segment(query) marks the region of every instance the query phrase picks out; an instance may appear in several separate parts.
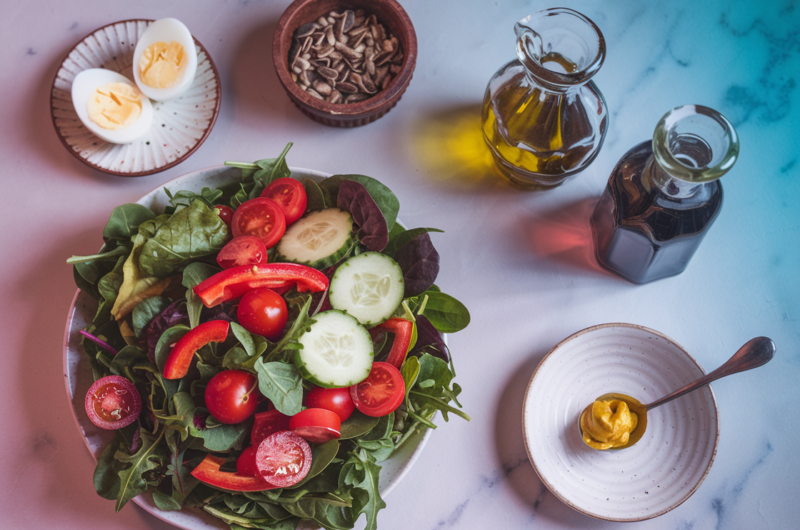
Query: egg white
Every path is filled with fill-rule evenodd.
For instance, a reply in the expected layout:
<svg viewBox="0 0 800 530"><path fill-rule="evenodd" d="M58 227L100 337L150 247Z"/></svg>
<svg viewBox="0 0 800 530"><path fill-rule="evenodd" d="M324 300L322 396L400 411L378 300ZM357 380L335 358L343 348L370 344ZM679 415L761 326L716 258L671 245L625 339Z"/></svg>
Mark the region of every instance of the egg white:
<svg viewBox="0 0 800 530"><path fill-rule="evenodd" d="M140 92L134 83L124 76L110 70L96 68L82 71L73 80L71 92L73 104L80 120L91 132L103 140L111 143L120 144L130 143L138 139L148 132L153 118L153 109L150 100ZM116 130L105 129L94 122L89 118L88 105L89 100L97 88L110 83L124 83L134 88L139 94L141 99L142 109L140 116L135 122L124 128Z"/></svg>
<svg viewBox="0 0 800 530"><path fill-rule="evenodd" d="M166 18L155 21L147 28L138 41L134 50L133 63L133 74L136 84L143 93L150 98L157 101L165 101L176 98L188 88L195 77L198 61L194 40L188 28L179 20L172 18ZM138 65L142 54L151 44L159 41L167 43L174 41L179 43L183 48L186 55L187 64L182 77L174 86L167 88L156 88L148 86L140 78Z"/></svg>

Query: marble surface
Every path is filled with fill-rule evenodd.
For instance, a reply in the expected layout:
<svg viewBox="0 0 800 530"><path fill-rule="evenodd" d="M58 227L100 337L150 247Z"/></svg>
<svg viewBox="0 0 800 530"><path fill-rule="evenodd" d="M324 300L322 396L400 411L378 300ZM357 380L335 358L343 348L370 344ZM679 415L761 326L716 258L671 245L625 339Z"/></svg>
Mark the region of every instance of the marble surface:
<svg viewBox="0 0 800 530"><path fill-rule="evenodd" d="M513 22L549 5L530 1L407 0L402 2L416 25L420 53L414 78L396 109L374 124L354 130L334 130L301 116L280 88L270 60L271 35L288 0L123 2L35 0L4 4L0 26L5 48L0 60L0 159L3 163L2 304L4 351L0 359L2 411L0 510L3 528L86 528L165 529L172 528L131 504L115 515L112 503L96 496L91 483L94 464L74 426L62 379L61 343L66 313L74 292L67 256L95 251L111 207L137 198L172 177L228 159L249 160L276 155L287 141L295 141L289 164L333 172L359 172L380 178L396 192L402 204L400 215L410 226L436 226L447 232L433 238L443 260L439 284L471 308L473 324L450 339L470 423L454 419L436 432L414 468L390 496L379 520L381 528L458 529L511 528L612 528L618 525L581 516L544 489L527 459L522 439L521 410L525 387L538 362L553 345L579 329L605 322L631 322L660 330L687 348L707 370L715 368L751 336L770 335L779 347L776 359L764 368L714 383L722 429L716 461L703 485L686 503L664 516L628 527L647 529L794 529L799 517L800 362L800 167L797 150L800 114L800 7L795 1L564 1L596 21L606 36L609 57L595 79L609 105L611 120L607 141L592 167L560 188L541 194L522 193L505 185L492 174L478 129L479 107L488 78L514 55ZM205 45L221 73L223 100L217 126L201 149L185 162L161 174L132 180L110 176L88 169L64 149L53 131L48 105L51 82L65 53L86 34L117 19L179 17ZM727 198L721 214L685 274L648 285L636 287L599 269L592 254L588 217L614 164L629 147L651 137L655 123L667 110L689 102L715 107L733 121L741 137L741 159L723 181Z"/></svg>

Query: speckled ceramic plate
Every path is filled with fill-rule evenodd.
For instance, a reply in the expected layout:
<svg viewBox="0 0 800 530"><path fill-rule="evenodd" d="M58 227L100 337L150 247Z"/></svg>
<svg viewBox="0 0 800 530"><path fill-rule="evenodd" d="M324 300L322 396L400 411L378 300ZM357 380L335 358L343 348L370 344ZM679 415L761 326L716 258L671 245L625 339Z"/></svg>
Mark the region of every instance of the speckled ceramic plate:
<svg viewBox="0 0 800 530"><path fill-rule="evenodd" d="M81 346L79 331L86 328L96 312L97 302L78 289L69 310L63 344L63 367L67 394L76 423L89 451L96 458L115 435L113 431L105 431L97 427L89 420L84 407L85 395L93 381L90 363ZM217 166L192 172L172 180L158 187L137 201L157 212L162 211L169 204L163 188L167 188L174 192L180 190L191 190L199 193L203 187L214 187L231 182L240 176L239 170L225 166ZM426 429L409 438L390 458L383 462L379 480L381 493L384 498L408 472L434 431ZM132 499L135 503L156 517L186 530L229 530L229 525L201 510L186 508L180 511L162 511L156 507L149 492ZM310 178L320 180L331 175L322 172L291 167L292 175L298 178ZM310 530L319 527L303 521L297 530Z"/></svg>
<svg viewBox="0 0 800 530"><path fill-rule="evenodd" d="M193 83L179 98L166 102L153 102L154 117L149 132L133 143L121 145L105 142L90 132L82 123L75 112L71 96L72 81L77 74L89 68L104 68L118 72L132 80L132 60L136 43L152 20L127 20L105 26L88 35L71 50L62 63L54 80L51 93L51 116L57 135L66 148L81 161L94 169L115 175L133 177L154 174L174 166L188 158L206 139L214 126L221 104L220 79L214 63L204 47L195 39L198 58L197 71Z"/></svg>
<svg viewBox="0 0 800 530"><path fill-rule="evenodd" d="M643 403L650 403L704 375L703 369L689 353L669 338L653 330L630 324L605 324L583 330L562 341L545 356L534 373L525 396L523 411L523 431L529 457L542 482L564 503L583 513L600 519L623 522L644 520L661 515L677 507L692 495L704 480L714 460L718 441L718 413L713 392L709 386L664 405L649 413L647 428L641 440L631 447L613 451L597 451L583 444L577 420L584 407L605 393L617 392L632 396Z"/></svg>

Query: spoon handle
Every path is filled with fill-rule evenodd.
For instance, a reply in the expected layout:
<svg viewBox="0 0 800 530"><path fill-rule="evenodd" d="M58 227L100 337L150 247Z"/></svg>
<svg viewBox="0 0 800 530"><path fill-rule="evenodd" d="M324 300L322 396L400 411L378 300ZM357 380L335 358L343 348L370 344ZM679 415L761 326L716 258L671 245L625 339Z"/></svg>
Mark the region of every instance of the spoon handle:
<svg viewBox="0 0 800 530"><path fill-rule="evenodd" d="M645 406L648 411L723 377L762 366L773 358L776 350L775 346L772 340L766 337L757 337L744 344L730 359L717 369L703 377L650 404Z"/></svg>

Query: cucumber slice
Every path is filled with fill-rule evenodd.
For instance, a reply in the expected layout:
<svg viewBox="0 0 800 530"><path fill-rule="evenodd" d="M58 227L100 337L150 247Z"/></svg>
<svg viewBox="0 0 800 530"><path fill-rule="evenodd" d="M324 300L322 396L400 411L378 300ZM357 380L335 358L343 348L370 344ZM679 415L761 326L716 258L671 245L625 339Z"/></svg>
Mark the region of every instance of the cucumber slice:
<svg viewBox="0 0 800 530"><path fill-rule="evenodd" d="M304 378L320 386L327 388L348 387L365 379L371 371L373 359L373 344L369 332L353 317L341 311L330 310L317 314L314 318L315 322L309 328L298 340L302 347L295 353L295 363Z"/></svg>
<svg viewBox="0 0 800 530"><path fill-rule="evenodd" d="M365 252L349 259L339 266L330 282L329 297L331 307L347 312L365 326L376 325L390 318L402 302L404 294L404 279L400 266L389 256L376 252Z"/></svg>
<svg viewBox="0 0 800 530"><path fill-rule="evenodd" d="M309 213L297 221L288 228L278 244L276 249L277 253L276 260L303 264L318 269L324 269L338 262L348 254L354 246L355 242L352 232L353 228L353 221L350 214L336 208L329 208Z"/></svg>

